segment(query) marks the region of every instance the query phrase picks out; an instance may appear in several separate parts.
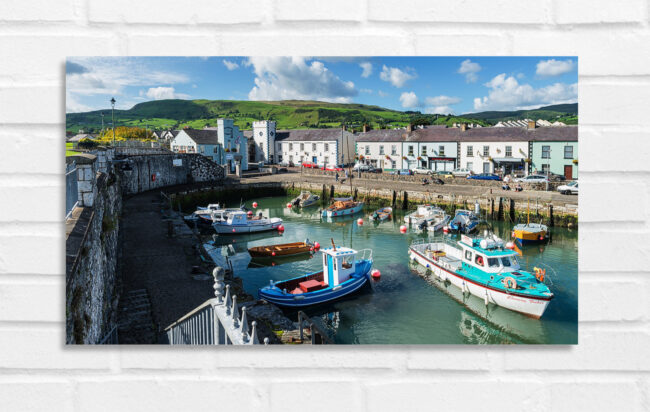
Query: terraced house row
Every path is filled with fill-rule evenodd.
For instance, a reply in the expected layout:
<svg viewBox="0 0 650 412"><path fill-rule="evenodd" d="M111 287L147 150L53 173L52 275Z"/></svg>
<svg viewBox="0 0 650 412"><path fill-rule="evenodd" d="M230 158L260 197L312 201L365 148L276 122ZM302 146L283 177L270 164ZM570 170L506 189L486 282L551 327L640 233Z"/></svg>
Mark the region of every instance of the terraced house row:
<svg viewBox="0 0 650 412"><path fill-rule="evenodd" d="M444 126L431 126L415 129L372 130L356 135L356 154L358 161L385 170L425 168L435 171L450 171L456 168L466 168L477 174L482 173L496 173L511 174L523 176L535 173L552 173L564 176L568 179L578 179L578 130L577 126L551 127L537 127L534 122L530 122L526 127L496 127L468 128L463 125L457 128L448 128Z"/></svg>

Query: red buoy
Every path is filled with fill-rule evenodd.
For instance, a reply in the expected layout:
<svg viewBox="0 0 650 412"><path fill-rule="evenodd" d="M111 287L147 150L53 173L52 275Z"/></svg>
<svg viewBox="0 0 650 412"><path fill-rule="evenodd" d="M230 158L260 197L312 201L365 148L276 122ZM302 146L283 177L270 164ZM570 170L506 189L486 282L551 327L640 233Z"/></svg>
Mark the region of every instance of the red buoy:
<svg viewBox="0 0 650 412"><path fill-rule="evenodd" d="M252 204L253 208L257 208L258 207L258 203L257 202L253 202Z"/></svg>
<svg viewBox="0 0 650 412"><path fill-rule="evenodd" d="M317 242L315 242L314 245L314 249L316 250L320 249L320 244Z"/></svg>
<svg viewBox="0 0 650 412"><path fill-rule="evenodd" d="M403 232L403 234L407 232L407 227L404 225L400 226L400 229L399 229L402 234Z"/></svg>
<svg viewBox="0 0 650 412"><path fill-rule="evenodd" d="M253 215L253 212L252 211L248 211L247 214L249 217Z"/></svg>
<svg viewBox="0 0 650 412"><path fill-rule="evenodd" d="M506 243L505 248L508 249L513 250L515 246L514 243L510 241Z"/></svg>
<svg viewBox="0 0 650 412"><path fill-rule="evenodd" d="M449 226L444 226L443 229L443 233L449 233Z"/></svg>
<svg viewBox="0 0 650 412"><path fill-rule="evenodd" d="M292 208L292 204L291 203L287 203L287 208L291 209Z"/></svg>
<svg viewBox="0 0 650 412"><path fill-rule="evenodd" d="M381 273L378 269L374 269L371 273L371 276L375 279L379 279L381 277Z"/></svg>
<svg viewBox="0 0 650 412"><path fill-rule="evenodd" d="M360 226L362 226L364 223L363 219L361 218L360 217L357 221L357 224Z"/></svg>
<svg viewBox="0 0 650 412"><path fill-rule="evenodd" d="M276 253L274 252L272 252L272 256L276 256Z"/></svg>
<svg viewBox="0 0 650 412"><path fill-rule="evenodd" d="M279 227L277 228L279 232L283 232L285 229L286 228L282 225L279 225L281 226L277 226Z"/></svg>
<svg viewBox="0 0 650 412"><path fill-rule="evenodd" d="M234 234L236 232L235 228L233 228L232 231Z"/></svg>

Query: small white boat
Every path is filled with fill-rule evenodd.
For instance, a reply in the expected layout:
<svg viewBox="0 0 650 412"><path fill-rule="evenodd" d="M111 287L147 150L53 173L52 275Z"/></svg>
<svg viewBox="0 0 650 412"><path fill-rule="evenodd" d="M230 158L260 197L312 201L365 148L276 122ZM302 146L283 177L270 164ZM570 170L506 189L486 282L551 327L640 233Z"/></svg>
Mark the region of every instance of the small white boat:
<svg viewBox="0 0 650 412"><path fill-rule="evenodd" d="M299 196L298 196L291 201L291 205L298 207L307 207L315 205L320 199L319 195L315 195L308 191L302 191Z"/></svg>
<svg viewBox="0 0 650 412"><path fill-rule="evenodd" d="M430 232L435 232L441 230L444 226L448 224L451 218L448 214L441 209L434 215L433 219L429 220L428 223L427 230Z"/></svg>
<svg viewBox="0 0 650 412"><path fill-rule="evenodd" d="M218 204L210 204L206 207L198 207L196 211L191 214L184 217L185 220L190 221L196 221L200 223L212 224L215 220L224 220L224 215L229 213L243 210L240 208L223 208Z"/></svg>
<svg viewBox="0 0 650 412"><path fill-rule="evenodd" d="M419 226L426 222L427 225L432 221L440 218L441 215L447 215L441 208L435 206L429 205L419 205L416 211L406 215L404 218L405 223L414 225Z"/></svg>
<svg viewBox="0 0 650 412"><path fill-rule="evenodd" d="M261 211L258 216L253 216L249 217L246 212L241 210L225 214L226 218L225 220L215 220L212 225L216 232L220 234L232 234L251 233L272 230L276 230L282 223L282 219L278 218L269 218L263 217Z"/></svg>

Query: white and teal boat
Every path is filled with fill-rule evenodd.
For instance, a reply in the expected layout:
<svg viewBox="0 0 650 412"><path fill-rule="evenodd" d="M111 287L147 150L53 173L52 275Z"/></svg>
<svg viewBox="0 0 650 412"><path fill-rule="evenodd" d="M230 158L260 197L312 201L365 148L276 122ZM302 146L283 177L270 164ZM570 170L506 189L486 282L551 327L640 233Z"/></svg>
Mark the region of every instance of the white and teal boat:
<svg viewBox="0 0 650 412"><path fill-rule="evenodd" d="M409 246L409 255L412 260L429 269L439 280L448 281L466 293L474 295L484 300L486 305L493 304L536 318L541 318L554 295L545 283L545 271L536 267L534 273L521 270L516 252L505 247L503 241L494 235L487 235L481 238L472 238L463 234L460 241L451 243L442 240L432 242L420 241Z"/></svg>

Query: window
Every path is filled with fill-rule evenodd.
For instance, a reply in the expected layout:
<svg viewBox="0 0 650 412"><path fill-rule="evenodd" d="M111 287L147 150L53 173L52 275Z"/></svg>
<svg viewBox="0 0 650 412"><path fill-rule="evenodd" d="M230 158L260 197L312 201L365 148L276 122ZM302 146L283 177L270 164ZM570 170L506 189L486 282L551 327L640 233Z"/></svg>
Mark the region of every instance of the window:
<svg viewBox="0 0 650 412"><path fill-rule="evenodd" d="M396 145L392 145L391 148L391 155L396 155L397 153L397 147Z"/></svg>
<svg viewBox="0 0 650 412"><path fill-rule="evenodd" d="M445 156L445 147L442 145L439 146L438 155L442 157Z"/></svg>
<svg viewBox="0 0 650 412"><path fill-rule="evenodd" d="M262 143L260 143L260 151L263 152L264 150L264 144Z"/></svg>
<svg viewBox="0 0 650 412"><path fill-rule="evenodd" d="M478 255L478 253L475 258L475 263L480 266L484 266L484 259L482 255Z"/></svg>
<svg viewBox="0 0 650 412"><path fill-rule="evenodd" d="M490 173L491 171L491 163L489 162L484 162L483 165L483 173Z"/></svg>
<svg viewBox="0 0 650 412"><path fill-rule="evenodd" d="M380 155L384 155L385 154L384 151L384 147L385 146L381 145L379 147L379 153Z"/></svg>
<svg viewBox="0 0 650 412"><path fill-rule="evenodd" d="M568 145L564 147L564 159L573 159L573 146L570 146Z"/></svg>
<svg viewBox="0 0 650 412"><path fill-rule="evenodd" d="M509 257L503 257L505 258L501 258L502 265L505 267L510 267L511 265L511 263Z"/></svg>
<svg viewBox="0 0 650 412"><path fill-rule="evenodd" d="M329 145L330 144L326 143L324 145L324 151L327 152L329 151Z"/></svg>
<svg viewBox="0 0 650 412"><path fill-rule="evenodd" d="M499 259L497 258L488 258L488 266L492 268L493 267L499 267Z"/></svg>
<svg viewBox="0 0 650 412"><path fill-rule="evenodd" d="M472 261L472 258L473 254L470 250L466 250L465 253L465 259L470 262Z"/></svg>
<svg viewBox="0 0 650 412"><path fill-rule="evenodd" d="M408 156L413 156L413 147L414 146L410 145L408 147Z"/></svg>
<svg viewBox="0 0 650 412"><path fill-rule="evenodd" d="M550 159L550 146L546 145L542 146L542 159Z"/></svg>
<svg viewBox="0 0 650 412"><path fill-rule="evenodd" d="M371 146L367 145L365 147L365 155L370 155L370 147Z"/></svg>
<svg viewBox="0 0 650 412"><path fill-rule="evenodd" d="M199 151L200 153L204 153L205 151L205 146L199 146Z"/></svg>
<svg viewBox="0 0 650 412"><path fill-rule="evenodd" d="M489 156L489 146L483 146L483 156Z"/></svg>
<svg viewBox="0 0 650 412"><path fill-rule="evenodd" d="M214 149L214 153L218 153L219 146L215 146Z"/></svg>
<svg viewBox="0 0 650 412"><path fill-rule="evenodd" d="M324 159L324 164L325 166L329 165L329 157L325 156Z"/></svg>
<svg viewBox="0 0 650 412"><path fill-rule="evenodd" d="M290 155L289 157L289 161L292 162L293 162L293 155Z"/></svg>
<svg viewBox="0 0 650 412"><path fill-rule="evenodd" d="M508 157L512 157L512 146L506 146L505 149L505 156Z"/></svg>
<svg viewBox="0 0 650 412"><path fill-rule="evenodd" d="M421 155L423 156L427 156L427 146L425 145L426 146L422 146L421 151Z"/></svg>
<svg viewBox="0 0 650 412"><path fill-rule="evenodd" d="M396 161L391 160L391 167L392 169L396 169Z"/></svg>
<svg viewBox="0 0 650 412"><path fill-rule="evenodd" d="M466 169L470 171L474 170L473 169L473 162L467 162L466 165Z"/></svg>
<svg viewBox="0 0 650 412"><path fill-rule="evenodd" d="M263 136L263 132L261 130L259 133L259 136Z"/></svg>
<svg viewBox="0 0 650 412"><path fill-rule="evenodd" d="M289 143L289 151L293 151L293 144L291 143Z"/></svg>
<svg viewBox="0 0 650 412"><path fill-rule="evenodd" d="M304 151L304 143L300 143L300 150L301 152Z"/></svg>
<svg viewBox="0 0 650 412"><path fill-rule="evenodd" d="M542 164L542 173L544 174L548 174L550 171L550 165L548 164Z"/></svg>
<svg viewBox="0 0 650 412"><path fill-rule="evenodd" d="M275 150L280 151L281 151L281 144L279 143L277 143L276 147L278 148Z"/></svg>
<svg viewBox="0 0 650 412"><path fill-rule="evenodd" d="M317 150L317 146L314 142L312 145L312 151L316 152L315 151Z"/></svg>
<svg viewBox="0 0 650 412"><path fill-rule="evenodd" d="M472 145L468 145L467 148L467 156L469 157L473 157L473 147Z"/></svg>

